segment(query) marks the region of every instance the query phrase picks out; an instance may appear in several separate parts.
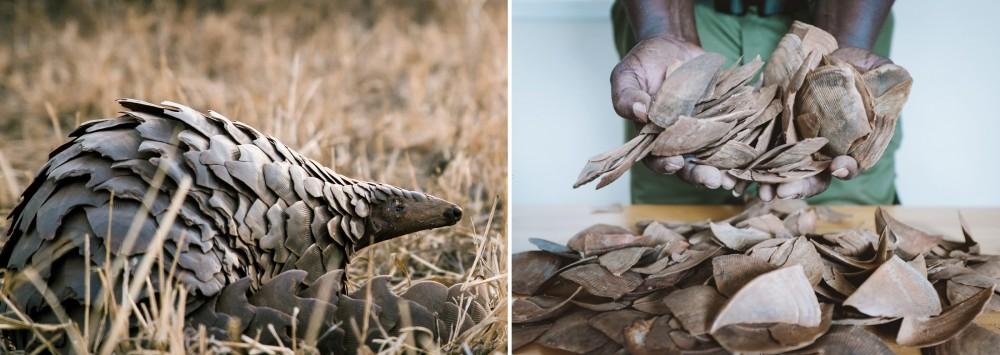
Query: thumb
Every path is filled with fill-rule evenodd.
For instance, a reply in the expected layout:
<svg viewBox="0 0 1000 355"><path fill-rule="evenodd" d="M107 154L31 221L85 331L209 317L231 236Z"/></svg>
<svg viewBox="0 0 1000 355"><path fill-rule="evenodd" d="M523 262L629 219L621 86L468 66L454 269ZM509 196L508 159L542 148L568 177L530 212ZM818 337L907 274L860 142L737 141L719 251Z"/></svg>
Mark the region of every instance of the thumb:
<svg viewBox="0 0 1000 355"><path fill-rule="evenodd" d="M617 114L621 117L643 123L648 122L648 113L651 101L651 97L646 91L641 88L639 75L634 71L627 69L623 69L619 65L612 73L611 81L613 106Z"/></svg>
<svg viewBox="0 0 1000 355"><path fill-rule="evenodd" d="M654 172L659 174L670 175L675 173L685 167L685 159L681 156L662 157L660 156L649 155L643 160L647 167Z"/></svg>
<svg viewBox="0 0 1000 355"><path fill-rule="evenodd" d="M779 199L792 199L790 198L800 199L814 196L826 190L829 186L831 180L828 174L820 174L802 179L779 184L776 189L776 194Z"/></svg>
<svg viewBox="0 0 1000 355"><path fill-rule="evenodd" d="M834 157L829 168L829 170L834 177L844 180L849 180L855 177L859 174L859 166L856 160L852 157L845 155Z"/></svg>

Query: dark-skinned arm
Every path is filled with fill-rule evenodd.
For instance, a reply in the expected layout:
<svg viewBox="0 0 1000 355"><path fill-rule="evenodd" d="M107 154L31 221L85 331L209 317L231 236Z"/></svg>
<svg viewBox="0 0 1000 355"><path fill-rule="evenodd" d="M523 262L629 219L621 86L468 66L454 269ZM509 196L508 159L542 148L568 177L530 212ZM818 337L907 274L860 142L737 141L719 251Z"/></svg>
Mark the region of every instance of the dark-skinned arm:
<svg viewBox="0 0 1000 355"><path fill-rule="evenodd" d="M665 35L675 37L696 45L700 45L695 25L693 0L622 0L631 26L638 40L642 40Z"/></svg>
<svg viewBox="0 0 1000 355"><path fill-rule="evenodd" d="M894 0L819 0L817 3L814 24L832 34L837 40L841 47L851 47L864 49L870 51L875 44L876 40L893 4Z"/></svg>

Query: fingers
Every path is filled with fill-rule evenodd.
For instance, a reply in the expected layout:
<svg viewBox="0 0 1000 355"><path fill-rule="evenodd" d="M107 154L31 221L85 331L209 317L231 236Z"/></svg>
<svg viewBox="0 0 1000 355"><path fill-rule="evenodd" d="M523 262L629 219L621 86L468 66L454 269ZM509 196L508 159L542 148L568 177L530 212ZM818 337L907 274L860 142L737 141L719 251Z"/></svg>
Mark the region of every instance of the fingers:
<svg viewBox="0 0 1000 355"><path fill-rule="evenodd" d="M733 190L737 182L735 178L729 174L724 172L720 172L721 174L721 187L726 190Z"/></svg>
<svg viewBox="0 0 1000 355"><path fill-rule="evenodd" d="M639 122L648 122L648 110L652 98L641 86L642 78L623 61L612 72L611 80L612 88L612 99L614 108L617 114L624 118Z"/></svg>
<svg viewBox="0 0 1000 355"><path fill-rule="evenodd" d="M674 174L685 166L685 159L681 156L664 157L649 155L643 161L646 165L649 168L654 172L659 174L670 175Z"/></svg>
<svg viewBox="0 0 1000 355"><path fill-rule="evenodd" d="M847 180L856 177L859 173L858 163L855 159L849 156L838 156L832 161L828 172L824 172L820 174L799 180L785 182L778 184L759 184L758 189L758 197L765 202L771 202L774 198L783 199L801 199L810 197L819 194L826 190L829 186L833 177L840 179ZM746 188L738 183L733 193L738 198L737 190L741 191Z"/></svg>
<svg viewBox="0 0 1000 355"><path fill-rule="evenodd" d="M670 175L676 173L684 181L710 189L716 189L721 187L727 190L732 190L740 181L712 166L698 164L685 160L684 156L660 157L650 155L642 161L653 171L659 174ZM746 187L746 183L742 181L744 190Z"/></svg>
<svg viewBox="0 0 1000 355"><path fill-rule="evenodd" d="M874 69L886 64L890 64L893 62L889 59L870 52L864 58L859 65L863 68L858 71L866 72L870 70Z"/></svg>
<svg viewBox="0 0 1000 355"><path fill-rule="evenodd" d="M745 191L749 185L749 182L748 182L744 180L737 180L732 190L732 193L734 197L740 197Z"/></svg>
<svg viewBox="0 0 1000 355"><path fill-rule="evenodd" d="M857 162L853 157L842 155L833 159L829 168L833 176L843 180L849 180L855 177L859 174L859 167Z"/></svg>
<svg viewBox="0 0 1000 355"><path fill-rule="evenodd" d="M761 200L765 202L769 202L773 200L775 195L774 185L770 184L760 184L758 187L758 195Z"/></svg>
<svg viewBox="0 0 1000 355"><path fill-rule="evenodd" d="M889 59L884 57L878 56L874 56L876 59L870 62L868 66L868 70L874 69L886 64L892 64L893 62Z"/></svg>
<svg viewBox="0 0 1000 355"><path fill-rule="evenodd" d="M712 166L696 164L688 162L680 172L679 175L682 179L690 183L702 186L709 189L718 189L722 184L722 172L718 169Z"/></svg>
<svg viewBox="0 0 1000 355"><path fill-rule="evenodd" d="M810 197L825 191L829 187L831 180L830 174L820 174L818 175L799 180L779 184L776 190L777 197L781 199L800 199Z"/></svg>
<svg viewBox="0 0 1000 355"><path fill-rule="evenodd" d="M892 63L892 61L887 58L877 55L866 49L850 47L843 47L834 51L831 56L844 60L853 65L859 72L865 72L883 65Z"/></svg>

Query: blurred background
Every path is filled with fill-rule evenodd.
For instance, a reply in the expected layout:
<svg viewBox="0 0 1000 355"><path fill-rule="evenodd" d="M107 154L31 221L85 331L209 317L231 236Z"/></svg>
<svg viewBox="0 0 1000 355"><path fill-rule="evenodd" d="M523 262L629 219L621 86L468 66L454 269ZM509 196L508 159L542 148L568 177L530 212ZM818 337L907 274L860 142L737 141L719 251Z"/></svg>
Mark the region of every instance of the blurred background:
<svg viewBox="0 0 1000 355"><path fill-rule="evenodd" d="M483 287L497 322L449 344L441 344L445 352L506 350L506 234L504 228L507 167L507 1L498 0L181 1L54 0L50 1L2 1L0 8L0 212L5 216L53 148L65 141L65 135L83 120L112 117L120 110L114 99L128 97L157 102L172 100L205 112L211 109L255 127L342 174L431 193L462 205L467 217L454 228L417 233L361 252L351 263L350 283L355 286L371 274L390 274L397 285L430 278L449 285L467 281Z"/></svg>
<svg viewBox="0 0 1000 355"><path fill-rule="evenodd" d="M1000 11L1000 3L982 0L957 2L899 1L894 4L895 28L890 58L909 70L915 81L902 115L903 142L897 156L897 186L903 206L1000 206L1000 184L994 183L1000 174L998 159L1000 152L1000 114L995 109L1000 89L1000 68L994 62L1000 55L1000 28L995 25L994 14ZM512 181L514 201L518 204L547 204L601 206L629 202L627 177L596 192L592 184L573 191L571 187L587 158L623 144L623 121L613 111L610 98L610 72L618 60L613 44L610 17L611 0L512 0Z"/></svg>

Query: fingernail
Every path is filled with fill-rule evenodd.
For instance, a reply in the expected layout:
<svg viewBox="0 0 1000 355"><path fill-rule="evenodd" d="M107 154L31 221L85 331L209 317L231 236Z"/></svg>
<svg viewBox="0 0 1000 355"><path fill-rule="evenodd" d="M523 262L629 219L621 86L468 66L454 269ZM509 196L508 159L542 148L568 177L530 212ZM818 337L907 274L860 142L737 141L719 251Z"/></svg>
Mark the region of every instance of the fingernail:
<svg viewBox="0 0 1000 355"><path fill-rule="evenodd" d="M646 105L640 102L635 102L632 107L633 110L633 114L637 116L645 116L647 112L647 108Z"/></svg>
<svg viewBox="0 0 1000 355"><path fill-rule="evenodd" d="M679 170L682 166L683 165L679 165L672 162L666 162L668 163L664 163L664 169L668 171L674 171Z"/></svg>
<svg viewBox="0 0 1000 355"><path fill-rule="evenodd" d="M832 172L832 175L839 178L843 178L848 176L849 175L849 171L845 168L841 168Z"/></svg>
<svg viewBox="0 0 1000 355"><path fill-rule="evenodd" d="M738 190L732 190L731 192L733 197L740 197L742 194L742 192Z"/></svg>

